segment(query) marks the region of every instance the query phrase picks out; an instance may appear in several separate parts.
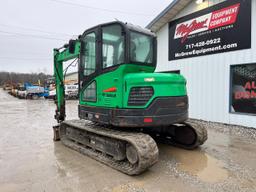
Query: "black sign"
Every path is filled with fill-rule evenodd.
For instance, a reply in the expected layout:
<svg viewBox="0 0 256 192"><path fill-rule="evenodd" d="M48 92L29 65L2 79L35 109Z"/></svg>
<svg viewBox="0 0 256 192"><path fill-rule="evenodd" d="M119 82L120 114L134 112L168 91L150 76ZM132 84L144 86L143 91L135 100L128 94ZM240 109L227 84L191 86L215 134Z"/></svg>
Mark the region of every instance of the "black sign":
<svg viewBox="0 0 256 192"><path fill-rule="evenodd" d="M230 111L233 112L245 113L256 114L256 64L248 64L246 65L239 65L231 66L231 104Z"/></svg>
<svg viewBox="0 0 256 192"><path fill-rule="evenodd" d="M173 60L198 56L213 54L244 49L251 48L251 0L228 0L224 2L208 8L173 21L169 23L169 60Z"/></svg>

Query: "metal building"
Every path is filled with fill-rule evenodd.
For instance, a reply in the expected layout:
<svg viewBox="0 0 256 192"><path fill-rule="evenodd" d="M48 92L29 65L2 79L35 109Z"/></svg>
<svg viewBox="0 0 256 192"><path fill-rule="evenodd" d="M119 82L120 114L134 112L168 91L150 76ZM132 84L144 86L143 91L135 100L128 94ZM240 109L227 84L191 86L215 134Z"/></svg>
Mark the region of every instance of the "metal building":
<svg viewBox="0 0 256 192"><path fill-rule="evenodd" d="M157 71L178 71L187 78L188 93L190 101L190 117L210 121L232 124L247 126L256 128L256 41L256 0L174 0L170 5L157 16L154 20L149 23L147 27L156 33L158 40Z"/></svg>
<svg viewBox="0 0 256 192"><path fill-rule="evenodd" d="M78 73L76 72L70 72L72 73L67 73L65 77L65 83L68 84L77 84L78 82Z"/></svg>

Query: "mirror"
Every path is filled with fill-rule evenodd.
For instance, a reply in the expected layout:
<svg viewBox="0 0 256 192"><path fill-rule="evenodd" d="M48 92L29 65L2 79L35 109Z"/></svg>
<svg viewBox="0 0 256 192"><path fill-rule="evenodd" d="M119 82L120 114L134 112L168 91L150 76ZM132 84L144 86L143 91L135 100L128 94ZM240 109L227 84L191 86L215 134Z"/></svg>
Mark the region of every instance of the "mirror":
<svg viewBox="0 0 256 192"><path fill-rule="evenodd" d="M69 53L74 54L75 52L76 40L72 40L72 38L69 42Z"/></svg>

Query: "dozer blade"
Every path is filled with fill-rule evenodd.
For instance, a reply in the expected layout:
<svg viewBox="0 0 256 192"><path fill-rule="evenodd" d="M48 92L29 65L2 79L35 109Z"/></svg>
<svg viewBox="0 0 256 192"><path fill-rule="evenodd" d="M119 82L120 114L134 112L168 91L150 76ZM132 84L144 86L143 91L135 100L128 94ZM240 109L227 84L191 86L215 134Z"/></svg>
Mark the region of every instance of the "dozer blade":
<svg viewBox="0 0 256 192"><path fill-rule="evenodd" d="M129 175L137 175L141 173L146 170L157 162L158 158L158 150L157 146L155 142L149 135L141 133L133 132L128 132L110 129L103 126L98 125L94 123L83 120L71 120L67 121L63 121L60 125L60 138L63 144L81 153L86 155L111 167Z"/></svg>

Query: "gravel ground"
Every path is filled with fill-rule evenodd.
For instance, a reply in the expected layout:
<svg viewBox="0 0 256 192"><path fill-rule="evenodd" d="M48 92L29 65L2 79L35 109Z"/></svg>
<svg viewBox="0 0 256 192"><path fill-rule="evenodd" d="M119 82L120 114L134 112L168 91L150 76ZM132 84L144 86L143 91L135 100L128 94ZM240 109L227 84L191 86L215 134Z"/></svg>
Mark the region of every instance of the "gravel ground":
<svg viewBox="0 0 256 192"><path fill-rule="evenodd" d="M160 153L159 162L147 171L141 175L133 177L125 175L89 158L63 146L60 142L54 143L52 140L52 127L55 123L53 118L55 107L53 101L41 100L32 101L16 99L0 89L0 192L29 191L56 192L60 191L75 192L84 191L93 192L97 191L102 192L170 192L174 191L181 192L208 192L223 191L232 192L236 191L251 192L256 192L256 166L255 162L256 156L256 129L248 128L237 126L201 121L208 129L208 139L206 143L199 148L193 151L185 150L162 144L158 144ZM72 119L77 118L77 101L67 101L67 118Z"/></svg>
<svg viewBox="0 0 256 192"><path fill-rule="evenodd" d="M245 137L252 140L256 140L256 133L255 128L240 126L236 125L224 124L220 123L216 123L200 120L192 119L193 121L202 123L203 124L209 129L213 129L216 131L234 136L243 137Z"/></svg>

